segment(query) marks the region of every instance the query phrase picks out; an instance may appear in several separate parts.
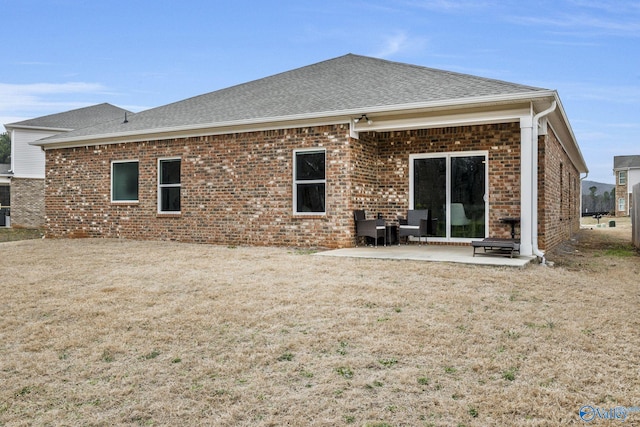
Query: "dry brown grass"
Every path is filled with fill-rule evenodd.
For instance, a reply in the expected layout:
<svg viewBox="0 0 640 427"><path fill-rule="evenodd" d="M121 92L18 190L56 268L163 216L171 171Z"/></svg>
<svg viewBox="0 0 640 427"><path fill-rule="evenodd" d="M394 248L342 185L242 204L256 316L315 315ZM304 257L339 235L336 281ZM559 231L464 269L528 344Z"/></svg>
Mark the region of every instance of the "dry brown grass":
<svg viewBox="0 0 640 427"><path fill-rule="evenodd" d="M437 263L317 257L303 251L269 248L231 248L173 243L106 240L33 240L0 244L2 267L0 293L0 425L217 425L226 426L317 425L400 426L582 425L577 412L584 403L607 407L640 405L638 378L640 344L638 319L640 258L625 245L631 233L622 226L612 229L584 230L579 237L549 256L555 267L501 268ZM640 423L640 414L630 414L627 423ZM630 250L607 252L610 245Z"/></svg>
<svg viewBox="0 0 640 427"><path fill-rule="evenodd" d="M0 243L11 241L16 241L21 240L42 238L45 232L41 229L35 228L8 228L0 227Z"/></svg>

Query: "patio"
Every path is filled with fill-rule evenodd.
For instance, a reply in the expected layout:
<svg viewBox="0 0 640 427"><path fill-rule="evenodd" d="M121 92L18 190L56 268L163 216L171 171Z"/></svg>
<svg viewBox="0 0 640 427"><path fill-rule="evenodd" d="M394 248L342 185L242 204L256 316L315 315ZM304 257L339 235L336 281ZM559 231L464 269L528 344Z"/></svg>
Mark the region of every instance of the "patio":
<svg viewBox="0 0 640 427"><path fill-rule="evenodd" d="M346 248L319 252L315 255L326 256L380 259L411 260L420 261L446 262L483 265L500 266L523 267L535 259L537 257L517 256L511 258L504 256L477 254L474 258L472 246L455 246L427 244L422 245L416 243L407 245L367 246L352 248Z"/></svg>

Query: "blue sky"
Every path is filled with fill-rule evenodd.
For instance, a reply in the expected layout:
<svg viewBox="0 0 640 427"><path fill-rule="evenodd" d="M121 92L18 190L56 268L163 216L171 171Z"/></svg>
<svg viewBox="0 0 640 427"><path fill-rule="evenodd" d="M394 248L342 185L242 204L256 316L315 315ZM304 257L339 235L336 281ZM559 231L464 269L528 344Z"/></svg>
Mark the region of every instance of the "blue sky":
<svg viewBox="0 0 640 427"><path fill-rule="evenodd" d="M270 1L154 0L0 0L2 55L0 61L0 123L3 124L105 102L135 111L143 110L350 53L376 57L536 86L558 91L590 171L589 180L613 183L612 166L614 155L640 154L640 1L614 0L555 0L551 1L479 0Z"/></svg>

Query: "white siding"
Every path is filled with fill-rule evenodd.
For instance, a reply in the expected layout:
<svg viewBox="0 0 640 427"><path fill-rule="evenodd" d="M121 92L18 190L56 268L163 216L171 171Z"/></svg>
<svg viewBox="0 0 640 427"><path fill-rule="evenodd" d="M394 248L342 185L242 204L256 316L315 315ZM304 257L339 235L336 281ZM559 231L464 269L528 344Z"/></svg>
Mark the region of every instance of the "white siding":
<svg viewBox="0 0 640 427"><path fill-rule="evenodd" d="M631 193L632 191L632 187L636 184L640 183L640 169L629 169L628 172L627 180L627 184L628 192Z"/></svg>
<svg viewBox="0 0 640 427"><path fill-rule="evenodd" d="M55 131L40 131L34 130L14 129L11 136L12 144L12 148L11 167L15 178L39 178L44 179L45 175L45 155L40 147L31 145L28 143L60 133Z"/></svg>

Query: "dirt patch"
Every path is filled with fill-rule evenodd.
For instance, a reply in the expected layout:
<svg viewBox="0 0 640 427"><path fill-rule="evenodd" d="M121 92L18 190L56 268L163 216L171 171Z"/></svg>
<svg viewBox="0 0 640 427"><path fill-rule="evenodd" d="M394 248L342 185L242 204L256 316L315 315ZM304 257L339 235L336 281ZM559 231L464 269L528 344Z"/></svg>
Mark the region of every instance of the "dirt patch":
<svg viewBox="0 0 640 427"><path fill-rule="evenodd" d="M426 262L318 257L306 251L96 239L68 240L29 240L0 244L3 255L0 292L0 425L206 425L235 426L310 425L406 426L538 426L580 424L579 409L585 405L603 408L640 406L636 364L640 357L639 285L640 257L607 253L611 230L584 230L568 245L549 255L555 267L506 268ZM628 424L640 423L640 413L628 413Z"/></svg>
<svg viewBox="0 0 640 427"><path fill-rule="evenodd" d="M571 239L564 242L547 254L547 259L553 262L557 266L575 270L599 271L611 265L611 258L616 259L638 255L638 251L631 243L631 228L630 217L620 218L602 218L599 223L595 219L587 218L583 219L583 223L580 232L576 233ZM608 227L610 221L615 221L615 227Z"/></svg>

